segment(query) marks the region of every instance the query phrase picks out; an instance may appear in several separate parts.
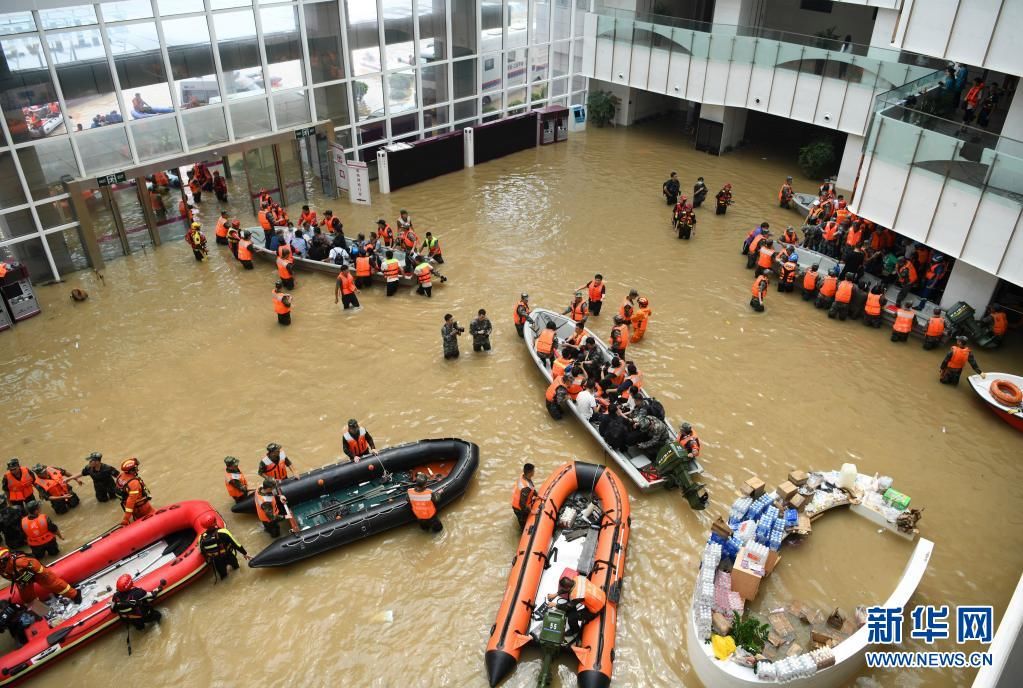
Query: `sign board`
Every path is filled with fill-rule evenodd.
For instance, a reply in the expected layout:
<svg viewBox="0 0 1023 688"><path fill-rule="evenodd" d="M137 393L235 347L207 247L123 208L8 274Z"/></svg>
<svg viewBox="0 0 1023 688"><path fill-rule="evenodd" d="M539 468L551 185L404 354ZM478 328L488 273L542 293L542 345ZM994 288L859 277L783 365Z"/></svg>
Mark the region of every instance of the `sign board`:
<svg viewBox="0 0 1023 688"><path fill-rule="evenodd" d="M330 153L334 170L335 184L338 191L350 192L348 164L344 152L343 147L337 143L332 143L330 147Z"/></svg>
<svg viewBox="0 0 1023 688"><path fill-rule="evenodd" d="M315 127L304 127L306 128L295 129L295 135L296 139L302 139L311 136L315 135Z"/></svg>
<svg viewBox="0 0 1023 688"><path fill-rule="evenodd" d="M103 187L125 182L126 180L126 174L122 172L115 173L96 178L96 182L99 187Z"/></svg>
<svg viewBox="0 0 1023 688"><path fill-rule="evenodd" d="M371 203L369 176L368 167L366 162L356 161L349 161L347 162L350 199L352 203L367 204Z"/></svg>

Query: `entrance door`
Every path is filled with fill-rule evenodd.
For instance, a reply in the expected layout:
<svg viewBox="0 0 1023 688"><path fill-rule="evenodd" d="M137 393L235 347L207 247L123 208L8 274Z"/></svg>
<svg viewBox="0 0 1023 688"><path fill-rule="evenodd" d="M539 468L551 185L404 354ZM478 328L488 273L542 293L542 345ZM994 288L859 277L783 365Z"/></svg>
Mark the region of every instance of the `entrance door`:
<svg viewBox="0 0 1023 688"><path fill-rule="evenodd" d="M260 191L266 190L277 203L286 205L278 181L276 164L272 145L266 145L243 152L243 157L249 192L252 204L253 214L257 214L259 209L258 200Z"/></svg>
<svg viewBox="0 0 1023 688"><path fill-rule="evenodd" d="M116 185L112 189L111 195L114 202L115 216L119 215L122 229L127 245L128 252L133 253L152 246L153 242L135 179L125 183Z"/></svg>
<svg viewBox="0 0 1023 688"><path fill-rule="evenodd" d="M304 171L299 152L299 140L294 140L287 143L282 143L277 146L279 157L281 177L284 183L285 204L290 205L303 204L307 198L307 192ZM308 141L310 137L308 137L303 141Z"/></svg>
<svg viewBox="0 0 1023 688"><path fill-rule="evenodd" d="M142 250L153 245L152 240L135 181L131 180L109 186L89 188L83 192L83 202L88 211L88 220L91 224L103 259L108 260Z"/></svg>

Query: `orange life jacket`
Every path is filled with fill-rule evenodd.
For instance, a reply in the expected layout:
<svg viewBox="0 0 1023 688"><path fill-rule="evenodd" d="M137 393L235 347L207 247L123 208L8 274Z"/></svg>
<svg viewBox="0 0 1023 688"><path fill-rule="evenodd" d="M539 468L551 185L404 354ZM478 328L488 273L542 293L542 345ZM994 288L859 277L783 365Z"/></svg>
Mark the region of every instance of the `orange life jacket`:
<svg viewBox="0 0 1023 688"><path fill-rule="evenodd" d="M609 369L608 373L614 385L620 385L625 379L627 370L626 365L623 361L618 367Z"/></svg>
<svg viewBox="0 0 1023 688"><path fill-rule="evenodd" d="M554 402L556 397L556 393L559 387L565 387L567 393L567 387L564 383L562 375L553 378L552 382L549 386L545 393L545 398L547 402Z"/></svg>
<svg viewBox="0 0 1023 688"><path fill-rule="evenodd" d="M382 229L378 229L378 236L385 246L393 246L394 242L394 234L393 230L389 225L385 225Z"/></svg>
<svg viewBox="0 0 1023 688"><path fill-rule="evenodd" d="M8 490L8 497L10 501L25 501L33 495L33 486L36 481L35 474L23 466L18 469L22 472L17 476L9 469L5 474L6 482Z"/></svg>
<svg viewBox="0 0 1023 688"><path fill-rule="evenodd" d="M291 309L289 305L284 302L285 295L274 290L272 291L275 313L281 315L289 313Z"/></svg>
<svg viewBox="0 0 1023 688"><path fill-rule="evenodd" d="M531 482L520 476L517 480L512 494L511 505L514 510L519 511L531 508L535 502L537 498L534 486ZM527 494L526 503L522 504L522 497L524 491Z"/></svg>
<svg viewBox="0 0 1023 688"><path fill-rule="evenodd" d="M343 439L353 456L361 456L365 454L369 451L369 447L368 442L365 437L367 431L361 426L358 431L358 437L353 437L347 430L343 435Z"/></svg>
<svg viewBox="0 0 1023 688"><path fill-rule="evenodd" d="M867 295L864 311L867 315L874 316L879 316L881 313L881 294L871 293Z"/></svg>
<svg viewBox="0 0 1023 688"><path fill-rule="evenodd" d="M162 186L169 186L169 179L168 175L164 172L158 172L154 174L154 180L157 185Z"/></svg>
<svg viewBox="0 0 1023 688"><path fill-rule="evenodd" d="M632 385L623 391L621 397L624 401L630 398L632 394L639 392L642 388L643 384L643 380L642 373L637 373L633 375L629 375L624 379L632 382Z"/></svg>
<svg viewBox="0 0 1023 688"><path fill-rule="evenodd" d="M834 221L829 221L825 226L823 232L823 239L829 242L835 240L837 235L838 224Z"/></svg>
<svg viewBox="0 0 1023 688"><path fill-rule="evenodd" d="M264 231L270 231L272 228L272 222L269 216L270 212L271 211L261 210L257 215L258 220L260 225Z"/></svg>
<svg viewBox="0 0 1023 688"><path fill-rule="evenodd" d="M417 234L410 228L402 232L401 238L402 244L406 250L412 250L415 246L418 240Z"/></svg>
<svg viewBox="0 0 1023 688"><path fill-rule="evenodd" d="M900 285L912 285L916 283L918 279L916 268L911 262L907 261L902 268L897 268L897 276ZM903 268L904 268L908 275L904 282L902 275Z"/></svg>
<svg viewBox="0 0 1023 688"><path fill-rule="evenodd" d="M692 453L694 457L698 457L700 455L701 447L701 443L695 430L693 430L688 434L684 434L680 430L676 442L684 447L688 453Z"/></svg>
<svg viewBox="0 0 1023 688"><path fill-rule="evenodd" d="M790 230L786 230L786 232L782 236L781 240L785 243L793 244L798 242L798 237L795 232Z"/></svg>
<svg viewBox="0 0 1023 688"><path fill-rule="evenodd" d="M300 214L299 221L299 225L306 225L304 224L315 225L317 222L317 215L315 211L310 211L308 212L304 211Z"/></svg>
<svg viewBox="0 0 1023 688"><path fill-rule="evenodd" d="M402 270L398 261L392 258L383 262L382 271L388 282L389 281L393 281L400 276Z"/></svg>
<svg viewBox="0 0 1023 688"><path fill-rule="evenodd" d="M748 247L748 253L752 254L756 252L761 242L764 240L765 236L764 234L759 234L753 238Z"/></svg>
<svg viewBox="0 0 1023 688"><path fill-rule="evenodd" d="M945 327L945 319L941 316L934 316L929 319L926 330L925 336L930 337L939 337L944 333Z"/></svg>
<svg viewBox="0 0 1023 688"><path fill-rule="evenodd" d="M764 298L766 295L766 288L761 292L762 285L766 285L768 278L763 275L758 275L753 282L751 289L751 293L754 298Z"/></svg>
<svg viewBox="0 0 1023 688"><path fill-rule="evenodd" d="M555 330L549 329L544 329L536 340L535 343L535 349L539 354L548 355L552 353L554 346L553 342L555 334Z"/></svg>
<svg viewBox="0 0 1023 688"><path fill-rule="evenodd" d="M794 283L796 277L797 267L796 262L786 261L781 263L781 277L784 282L788 284Z"/></svg>
<svg viewBox="0 0 1023 688"><path fill-rule="evenodd" d="M759 249L759 254L757 260L757 266L764 269L769 269L773 266L774 256L774 252L771 248L763 247Z"/></svg>
<svg viewBox="0 0 1023 688"><path fill-rule="evenodd" d="M609 340L610 345L617 348L620 351L624 352L627 348L629 341L629 333L627 325L623 324L612 327L612 336ZM614 334L617 331L617 343L616 345Z"/></svg>
<svg viewBox="0 0 1023 688"><path fill-rule="evenodd" d="M42 547L55 539L55 535L48 528L49 523L45 514L40 513L35 517L24 516L21 521L22 528L27 538L28 544L33 547Z"/></svg>
<svg viewBox="0 0 1023 688"><path fill-rule="evenodd" d="M848 210L848 208L839 208L835 214L835 220L839 226L843 224L851 215L851 211Z"/></svg>
<svg viewBox="0 0 1023 688"><path fill-rule="evenodd" d="M355 259L356 276L361 277L369 277L371 274L371 263L369 258L365 256L360 256Z"/></svg>
<svg viewBox="0 0 1023 688"><path fill-rule="evenodd" d="M239 241L237 249L237 256L239 261L251 261L252 255L250 248L252 244L252 240L243 239Z"/></svg>
<svg viewBox="0 0 1023 688"><path fill-rule="evenodd" d="M997 336L1001 336L1005 334L1008 328L1008 323L1007 316L1004 312L998 311L994 311L991 313L992 321L992 333Z"/></svg>
<svg viewBox="0 0 1023 688"><path fill-rule="evenodd" d="M215 236L222 238L226 238L228 233L229 221L225 218L222 217L218 219L215 230Z"/></svg>
<svg viewBox="0 0 1023 688"><path fill-rule="evenodd" d="M819 295L829 298L835 296L837 289L838 280L836 276L829 275L824 278L819 291Z"/></svg>
<svg viewBox="0 0 1023 688"><path fill-rule="evenodd" d="M284 457L279 458L276 462L266 456L261 461L261 465L263 469L263 476L279 481L287 478L287 463Z"/></svg>
<svg viewBox="0 0 1023 688"><path fill-rule="evenodd" d="M567 367L571 360L558 356L554 361L552 365L552 374L553 378L562 377Z"/></svg>
<svg viewBox="0 0 1023 688"><path fill-rule="evenodd" d="M596 302L602 301L604 292L604 282L598 283L592 280L588 284L588 297L589 301Z"/></svg>
<svg viewBox="0 0 1023 688"><path fill-rule="evenodd" d="M863 233L861 229L850 227L847 233L845 243L849 246L853 247L860 244Z"/></svg>
<svg viewBox="0 0 1023 688"><path fill-rule="evenodd" d="M947 368L955 370L961 370L968 362L971 352L971 350L967 347L961 347L953 345L951 349L951 357L947 365Z"/></svg>
<svg viewBox="0 0 1023 688"><path fill-rule="evenodd" d="M581 345L585 339L587 335L585 330L580 331L577 329L567 341L568 344L577 347Z"/></svg>
<svg viewBox="0 0 1023 688"><path fill-rule="evenodd" d="M428 263L423 263L415 268L414 272L420 285L430 284L432 280L432 275L433 269Z"/></svg>
<svg viewBox="0 0 1023 688"><path fill-rule="evenodd" d="M271 517L265 513L263 505L268 503L272 505L272 512L274 516L278 516L280 512L280 508L275 495L265 495L258 492L254 496L257 515L260 521L265 523L271 521Z"/></svg>
<svg viewBox="0 0 1023 688"><path fill-rule="evenodd" d="M582 602L587 611L593 614L597 614L604 608L606 601L606 594L596 585L583 576L578 576L575 580L569 599L573 601L578 600Z"/></svg>
<svg viewBox="0 0 1023 688"><path fill-rule="evenodd" d="M355 278L350 274L339 273L338 282L340 285L342 294L346 295L354 293L355 289Z"/></svg>
<svg viewBox="0 0 1023 688"><path fill-rule="evenodd" d="M233 498L240 498L245 496L248 491L248 486L246 477L240 470L234 471L228 468L225 473L225 483L228 494ZM241 489L232 484L233 480L239 482L243 488Z"/></svg>
<svg viewBox="0 0 1023 688"><path fill-rule="evenodd" d="M837 287L835 295L835 301L838 303L848 304L851 300L853 289L853 283L847 280L840 282Z"/></svg>
<svg viewBox="0 0 1023 688"><path fill-rule="evenodd" d="M786 200L792 196L792 187L788 183L784 183L781 188L778 196L779 202Z"/></svg>
<svg viewBox="0 0 1023 688"><path fill-rule="evenodd" d="M893 331L900 333L911 333L915 319L915 315L914 311L902 308L899 308L896 315L896 319L893 325Z"/></svg>
<svg viewBox="0 0 1023 688"><path fill-rule="evenodd" d="M575 322L582 322L587 316L588 306L586 302L580 299L578 303L574 302L570 304L570 317Z"/></svg>
<svg viewBox="0 0 1023 688"><path fill-rule="evenodd" d="M626 297L623 301L618 311L618 315L623 318L627 317L625 310L626 306L628 306L634 310L636 305Z"/></svg>
<svg viewBox="0 0 1023 688"><path fill-rule="evenodd" d="M520 316L519 311L520 305L524 310L527 315L530 313L530 309L527 303L520 300L516 306L513 312L513 321L515 325L521 325L527 322L525 318Z"/></svg>
<svg viewBox="0 0 1023 688"><path fill-rule="evenodd" d="M432 498L432 490L425 488L420 492L414 488L409 488L407 492L409 500L413 513L418 520L428 520L436 516L437 510Z"/></svg>
<svg viewBox="0 0 1023 688"><path fill-rule="evenodd" d="M278 257L276 260L277 269L279 276L283 279L289 279L293 277L293 274L291 270L291 263L284 258Z"/></svg>
<svg viewBox="0 0 1023 688"><path fill-rule="evenodd" d="M816 287L816 283L818 272L816 271L808 271L804 273L802 286L806 291L813 291Z"/></svg>

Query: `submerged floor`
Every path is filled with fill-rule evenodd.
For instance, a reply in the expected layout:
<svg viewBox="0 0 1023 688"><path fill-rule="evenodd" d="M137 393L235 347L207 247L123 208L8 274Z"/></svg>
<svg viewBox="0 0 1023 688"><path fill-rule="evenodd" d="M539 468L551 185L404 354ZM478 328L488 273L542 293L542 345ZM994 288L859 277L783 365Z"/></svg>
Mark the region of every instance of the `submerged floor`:
<svg viewBox="0 0 1023 688"><path fill-rule="evenodd" d="M168 602L162 626L133 638L134 662L156 684L485 686L482 653L501 598L518 533L509 505L511 485L523 461L533 461L543 476L565 459L603 461L598 447L571 418L554 423L543 409L544 384L509 322L517 294L528 290L535 305L563 309L575 287L602 271L615 306L630 286L649 296L654 314L646 340L629 350L673 419L691 419L704 441L711 508L695 515L677 494L633 495L633 522L618 643L615 686L697 686L684 647L683 616L710 521L727 510L738 484L755 473L771 485L793 468L833 468L853 460L862 472L892 474L897 488L927 508L920 528L937 546L915 604L995 604L997 622L1023 568L1018 434L979 405L967 385L951 390L936 381L941 352L923 352L916 341L900 346L858 322L836 323L794 297L769 293L765 315L748 308L750 279L738 250L744 232L765 218L782 226L797 219L773 203L781 180L793 173L800 191L814 186L767 151L748 150L717 158L693 151L658 127L573 133L570 143L522 153L383 196L369 208L334 203L350 235L408 207L421 234L430 229L443 241L450 281L427 300L406 291L386 301L379 290L365 295L359 314L338 313L329 276L298 274L293 326L278 328L269 296L275 275L268 264L246 273L211 241L210 262L196 265L183 241L110 263L102 285L89 273L40 290L45 314L0 336L0 395L6 454L80 470L89 451L102 451L112 463L137 454L156 503L204 497L222 509L233 532L254 552L268 542L254 519L231 515L222 479L224 454L237 455L251 477L267 441L280 441L301 471L335 460L345 420L357 416L381 446L428 437L461 436L481 445L481 466L465 497L442 514L446 529L438 537L405 528L282 571L248 571L216 585L201 583ZM909 553L888 543L861 557L875 537L850 516L832 515L821 535L848 536L856 550L836 560L836 548L813 542L780 565L779 589L823 607L884 599ZM658 189L671 168L688 184L702 174L714 191L729 180L737 202L724 218L703 210L693 242L675 239ZM105 686L126 655L122 638L107 638L63 662L38 681L87 688ZM475 357L465 340L459 361L442 361L439 332L443 314L451 311L464 326L479 307L488 308L497 330L492 355ZM115 504L96 504L87 488L80 509L57 520L72 544L104 530L120 517ZM969 685L973 673L864 671L865 686ZM985 370L1023 369L1017 352L977 353ZM529 652L508 686L533 685L540 664ZM92 295L86 304L72 304L66 294L81 285ZM575 685L568 657L559 667L560 685ZM592 327L604 334L611 321L603 315ZM210 228L214 207L203 210Z"/></svg>

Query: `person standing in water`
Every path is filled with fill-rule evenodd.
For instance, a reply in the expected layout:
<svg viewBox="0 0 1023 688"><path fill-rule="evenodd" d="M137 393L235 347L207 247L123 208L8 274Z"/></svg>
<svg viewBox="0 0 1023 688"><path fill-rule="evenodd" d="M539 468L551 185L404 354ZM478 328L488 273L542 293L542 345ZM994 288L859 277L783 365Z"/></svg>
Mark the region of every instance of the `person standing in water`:
<svg viewBox="0 0 1023 688"><path fill-rule="evenodd" d="M665 196L667 205L675 206L680 192L680 184L675 171L672 171L668 180L665 181L662 186L662 194Z"/></svg>
<svg viewBox="0 0 1023 688"><path fill-rule="evenodd" d="M692 204L694 208L701 206L709 191L704 181L704 177L699 177L693 188L693 197Z"/></svg>
<svg viewBox="0 0 1023 688"><path fill-rule="evenodd" d="M415 486L407 490L410 506L415 517L424 531L439 532L444 528L437 515L436 500L436 495L427 485L427 476L421 472L416 475Z"/></svg>
<svg viewBox="0 0 1023 688"><path fill-rule="evenodd" d="M469 331L473 341L473 351L478 352L491 350L490 336L492 332L493 328L491 321L487 318L485 309L479 309L477 317L470 322Z"/></svg>
<svg viewBox="0 0 1023 688"><path fill-rule="evenodd" d="M445 359L454 359L459 357L458 341L457 337L464 333L464 328L459 327L452 314L446 314L444 317L444 323L441 329L442 342L443 346L443 354Z"/></svg>

